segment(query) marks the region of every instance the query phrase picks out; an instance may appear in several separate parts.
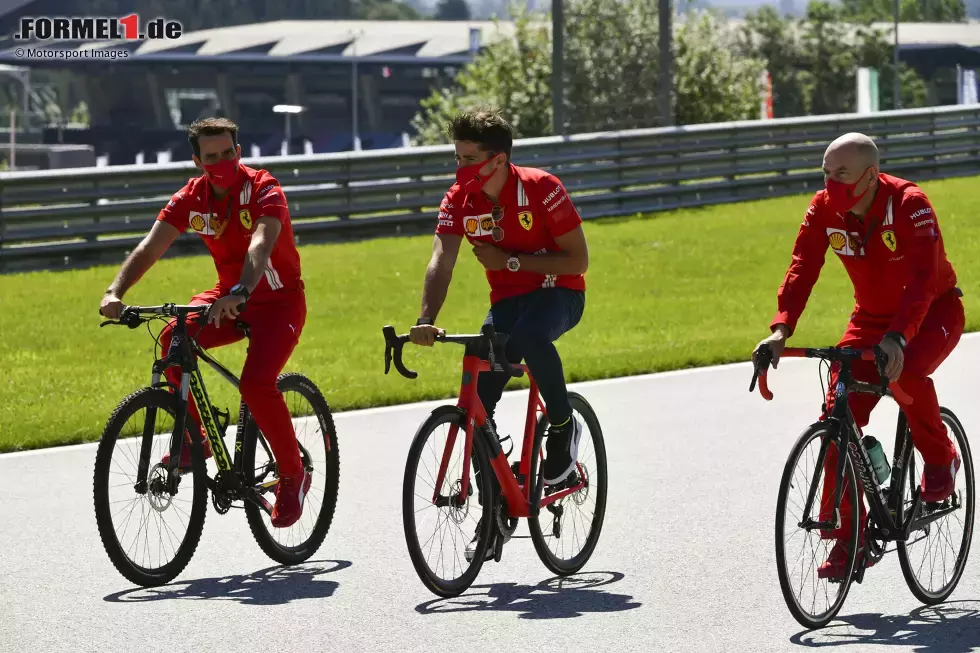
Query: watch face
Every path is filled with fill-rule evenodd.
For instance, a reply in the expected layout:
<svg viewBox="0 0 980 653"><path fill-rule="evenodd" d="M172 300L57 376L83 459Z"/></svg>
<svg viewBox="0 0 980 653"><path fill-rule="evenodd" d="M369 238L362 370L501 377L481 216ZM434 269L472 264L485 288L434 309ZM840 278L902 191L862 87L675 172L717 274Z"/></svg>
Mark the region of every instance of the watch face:
<svg viewBox="0 0 980 653"><path fill-rule="evenodd" d="M516 258L512 258L507 261L507 266L509 270L514 271L519 270L520 265L518 260Z"/></svg>

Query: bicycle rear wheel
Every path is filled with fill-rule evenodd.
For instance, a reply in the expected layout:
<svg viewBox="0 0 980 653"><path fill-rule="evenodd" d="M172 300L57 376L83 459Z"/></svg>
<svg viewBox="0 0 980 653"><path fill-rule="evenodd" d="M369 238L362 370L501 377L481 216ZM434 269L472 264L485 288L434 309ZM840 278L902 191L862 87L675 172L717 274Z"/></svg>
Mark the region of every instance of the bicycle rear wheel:
<svg viewBox="0 0 980 653"><path fill-rule="evenodd" d="M187 435L184 442L191 441L192 473L180 475L177 493L172 495L166 485L167 471L159 462L170 449L177 403L175 396L161 388L143 388L126 397L116 408L107 422L97 449L94 472L93 491L96 522L104 548L114 566L125 578L138 585L149 587L166 584L178 576L191 559L202 534L207 507L207 472L200 441ZM146 490L137 492L136 482L141 451L144 445L151 447ZM143 436L147 425L149 435Z"/></svg>
<svg viewBox="0 0 980 653"><path fill-rule="evenodd" d="M276 384L292 414L296 438L304 467L313 478L304 502L303 513L299 520L287 528L272 527L270 512L247 498L243 505L249 526L258 546L272 559L284 565L298 564L312 556L322 544L330 528L336 507L339 487L339 453L336 432L330 409L321 392L311 380L300 374L288 373L280 376ZM270 448L251 416L244 436L242 464L246 488L253 488L263 495L268 494L270 504L275 504L272 496L278 481L278 469Z"/></svg>
<svg viewBox="0 0 980 653"><path fill-rule="evenodd" d="M582 423L583 433L579 448L578 465L565 482L545 488L540 471L541 449L548 422L544 415L539 420L531 453L530 478L535 480L534 494L547 496L575 486L584 479L586 486L542 508L538 516L528 518L529 532L537 554L546 568L558 575L568 575L576 573L586 564L596 548L604 520L607 491L607 463L603 435L595 412L585 398L575 392L569 392L568 396L573 412Z"/></svg>
<svg viewBox="0 0 980 653"><path fill-rule="evenodd" d="M942 511L955 510L910 533L907 541L897 543L898 556L907 585L915 597L927 605L934 605L945 601L955 589L965 568L972 539L974 520L974 472L971 453L965 432L960 422L950 410L941 407L940 415L950 434L962 463L956 479L954 496L938 504L922 504L917 520ZM908 439L901 467L902 477L898 487L902 488L903 497L896 510L898 523L903 523L912 505L912 492L919 486L923 460ZM905 437L910 438L906 425Z"/></svg>
<svg viewBox="0 0 980 653"><path fill-rule="evenodd" d="M410 558L420 579L429 590L441 597L454 597L465 591L474 581L483 565L490 542L494 501L491 484L494 474L490 466L486 445L479 433L474 431L467 497L461 497L463 460L465 445L466 413L454 406L443 406L436 409L418 429L408 453L403 484L403 526ZM478 537L472 561L466 561L465 548L473 536ZM445 471L442 482L436 487L439 471L444 465ZM434 521L434 528L426 525Z"/></svg>
<svg viewBox="0 0 980 653"><path fill-rule="evenodd" d="M831 540L821 538L820 531L800 528L799 524L808 518L817 521L833 514L833 505L824 506L825 510L820 510L825 476L823 468L827 445L836 435L827 423L818 423L808 427L798 439L791 451L784 468L778 495L775 529L775 540L778 576L785 602L793 617L806 628L822 628L834 618L842 606L850 588L858 555L859 519L852 519L849 532L845 533L848 553L845 568L844 580L837 583L818 577L817 569L828 557ZM850 458L845 456L843 501L849 498L853 511L857 515L860 498L854 470ZM809 493L815 483L816 489L810 514L803 515ZM814 554L812 559L806 560L807 553Z"/></svg>

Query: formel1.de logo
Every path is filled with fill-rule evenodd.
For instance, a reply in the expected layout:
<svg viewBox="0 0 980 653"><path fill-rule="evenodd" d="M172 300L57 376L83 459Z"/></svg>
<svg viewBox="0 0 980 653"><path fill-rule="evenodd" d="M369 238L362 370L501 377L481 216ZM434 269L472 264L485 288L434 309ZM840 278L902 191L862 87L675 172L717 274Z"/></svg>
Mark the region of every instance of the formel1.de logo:
<svg viewBox="0 0 980 653"><path fill-rule="evenodd" d="M180 22L157 17L141 25L139 14L131 14L123 17L23 17L20 22L20 32L14 35L16 40L55 41L93 41L178 39L181 35L183 28Z"/></svg>

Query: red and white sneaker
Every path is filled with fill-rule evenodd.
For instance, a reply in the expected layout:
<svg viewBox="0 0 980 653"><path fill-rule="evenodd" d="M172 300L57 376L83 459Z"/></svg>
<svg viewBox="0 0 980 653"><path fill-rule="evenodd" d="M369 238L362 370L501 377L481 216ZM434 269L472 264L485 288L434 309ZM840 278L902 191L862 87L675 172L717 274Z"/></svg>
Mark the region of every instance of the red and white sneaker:
<svg viewBox="0 0 980 653"><path fill-rule="evenodd" d="M285 528L294 524L302 515L305 497L311 485L312 477L304 469L301 476L287 476L281 477L276 487L276 500L271 517L272 525L277 528Z"/></svg>

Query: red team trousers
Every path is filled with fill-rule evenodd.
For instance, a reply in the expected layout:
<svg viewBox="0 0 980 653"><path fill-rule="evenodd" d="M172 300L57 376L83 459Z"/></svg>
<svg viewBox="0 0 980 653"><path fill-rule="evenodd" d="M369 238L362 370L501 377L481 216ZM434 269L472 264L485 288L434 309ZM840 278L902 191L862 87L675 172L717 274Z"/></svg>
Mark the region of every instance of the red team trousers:
<svg viewBox="0 0 980 653"><path fill-rule="evenodd" d="M897 383L913 400L912 406L901 406L907 418L914 447L920 452L926 464L946 465L952 462L955 450L940 416L937 396L933 382L929 377L950 354L960 339L965 325L964 306L956 293L952 291L934 299L917 333L907 344L903 369ZM880 321L861 317L860 312L852 320L838 345L853 348L871 348L880 343L891 321L890 317ZM824 488L820 520L832 519L837 458L837 448L831 444L826 455ZM876 395L853 393L849 395L849 406L858 427L862 429L868 424L870 415L879 399ZM853 511L845 481L841 506L841 529L824 535L830 538L846 537L850 527ZM851 364L854 380L876 383L880 382L874 361L856 361ZM827 398L827 411L832 410L838 365L833 365ZM866 509L859 489L862 543Z"/></svg>
<svg viewBox="0 0 980 653"><path fill-rule="evenodd" d="M284 290L252 296L238 318L249 325L251 340L241 375L240 392L258 426L269 443L277 462L281 476L298 476L303 470L290 414L283 397L277 386L277 379L299 340L306 318L305 292L301 289L290 291ZM244 333L235 328L233 320L222 320L220 328L210 323L204 326L189 324L189 332L203 349L209 349L237 342L245 338ZM228 293L216 288L194 296L189 303L193 305L210 304ZM168 351L172 337L172 323L160 334L164 354ZM179 388L180 380L177 368L170 368L165 372L169 381ZM193 397L189 397L189 411L199 425L200 417Z"/></svg>

